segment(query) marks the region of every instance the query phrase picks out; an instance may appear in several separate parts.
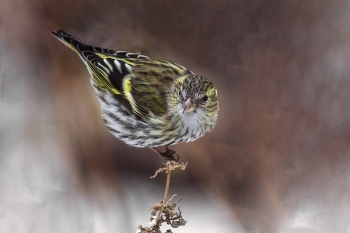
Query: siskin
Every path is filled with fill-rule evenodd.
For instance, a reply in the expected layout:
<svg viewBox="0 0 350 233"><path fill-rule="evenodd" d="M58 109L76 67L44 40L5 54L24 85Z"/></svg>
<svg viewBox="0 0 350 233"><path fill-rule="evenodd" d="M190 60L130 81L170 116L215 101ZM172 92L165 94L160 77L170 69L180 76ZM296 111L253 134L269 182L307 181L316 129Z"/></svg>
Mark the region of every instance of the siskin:
<svg viewBox="0 0 350 233"><path fill-rule="evenodd" d="M148 147L162 157L168 160L177 160L175 151L169 149L168 146L182 142L191 142L202 136L208 131L212 130L216 122L219 108L217 91L215 87L209 80L197 75L181 65L165 60L155 59L139 54L96 47L84 44L78 39L62 30L58 30L51 34L78 54L86 66L91 76L91 83L101 105L102 116L107 129L116 137L128 144L135 147ZM161 152L153 147L165 146L166 152Z"/></svg>

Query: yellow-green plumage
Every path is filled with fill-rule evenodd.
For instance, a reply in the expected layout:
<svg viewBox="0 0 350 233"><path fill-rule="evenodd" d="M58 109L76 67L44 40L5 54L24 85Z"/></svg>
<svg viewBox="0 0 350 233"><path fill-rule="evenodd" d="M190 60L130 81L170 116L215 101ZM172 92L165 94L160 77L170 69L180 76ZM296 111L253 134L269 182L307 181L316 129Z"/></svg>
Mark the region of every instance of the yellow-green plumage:
<svg viewBox="0 0 350 233"><path fill-rule="evenodd" d="M149 147L166 146L185 141L190 142L202 136L213 128L216 122L218 107L217 91L212 83L206 79L193 73L181 65L165 60L153 59L143 55L126 52L122 52L86 45L63 30L51 33L66 45L78 53L92 76L91 82L101 104L102 116L108 130L115 136L130 145L138 147Z"/></svg>

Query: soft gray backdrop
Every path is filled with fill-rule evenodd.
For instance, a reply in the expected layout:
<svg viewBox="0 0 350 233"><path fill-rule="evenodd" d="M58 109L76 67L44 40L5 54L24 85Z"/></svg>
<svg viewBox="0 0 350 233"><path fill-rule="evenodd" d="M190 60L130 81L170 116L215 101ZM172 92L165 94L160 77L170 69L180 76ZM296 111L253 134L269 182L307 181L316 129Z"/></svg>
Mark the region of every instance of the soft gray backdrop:
<svg viewBox="0 0 350 233"><path fill-rule="evenodd" d="M136 232L137 226L149 222L149 206L162 199L165 178L164 174L153 180L148 179L162 163L150 150L131 148L113 137L105 129L100 117L98 104L88 79L88 73L78 57L50 35L50 31L61 28L66 30L90 44L120 50L128 50L174 61L213 81L218 88L220 107L218 122L213 132L190 144L180 144L173 147L189 165L186 171L174 171L170 193L175 193L184 200L179 204L188 225L174 230L175 233L196 232L264 232L268 233L321 232L350 232L350 103L350 2L338 0L301 1L253 0L186 1L68 0L57 1L49 0L16 1L5 0L0 3L0 226L0 232L87 232L91 233Z"/></svg>

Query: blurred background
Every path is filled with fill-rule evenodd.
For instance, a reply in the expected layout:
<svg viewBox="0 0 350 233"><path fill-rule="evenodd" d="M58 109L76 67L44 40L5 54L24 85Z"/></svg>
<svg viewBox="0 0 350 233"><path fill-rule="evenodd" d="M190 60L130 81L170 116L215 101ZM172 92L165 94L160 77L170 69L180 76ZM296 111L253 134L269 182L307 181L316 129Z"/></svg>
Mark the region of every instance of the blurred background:
<svg viewBox="0 0 350 233"><path fill-rule="evenodd" d="M183 161L189 161L187 170L173 172L170 194L178 194L174 200L183 199L179 205L187 222L186 226L175 229L174 233L204 232L273 233L309 233L350 232L350 103L350 2L338 0L301 1L251 0L186 1L70 0L45 0L20 1L2 0L0 6L0 232L88 232L93 233L136 232L138 225L146 226L150 219L149 207L163 198L165 173L154 179L149 178L163 163L150 149L131 148L108 133L101 120L99 106L89 81L89 74L78 56L50 35L50 31L64 29L91 45L136 52L177 62L210 79L218 88L220 107L218 122L213 132L192 143L173 146Z"/></svg>

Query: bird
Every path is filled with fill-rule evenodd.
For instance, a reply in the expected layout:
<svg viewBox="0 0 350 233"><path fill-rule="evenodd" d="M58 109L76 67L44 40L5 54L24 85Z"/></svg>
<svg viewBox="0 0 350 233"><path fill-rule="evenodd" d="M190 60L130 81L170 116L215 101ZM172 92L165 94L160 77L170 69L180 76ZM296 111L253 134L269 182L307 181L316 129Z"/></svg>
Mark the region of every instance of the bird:
<svg viewBox="0 0 350 233"><path fill-rule="evenodd" d="M142 54L124 51L119 51L88 45L84 43L64 30L57 30L50 33L58 40L78 54L90 74L90 81L101 106L102 119L108 131L117 138L129 145L134 147L149 148L166 160L173 160L178 161L179 157L174 150L169 149L168 146L183 142L191 142L201 137L207 132L213 130L217 120L219 106L217 89L212 82L179 64L166 60L152 58ZM164 147L166 152L159 151L156 147Z"/></svg>

